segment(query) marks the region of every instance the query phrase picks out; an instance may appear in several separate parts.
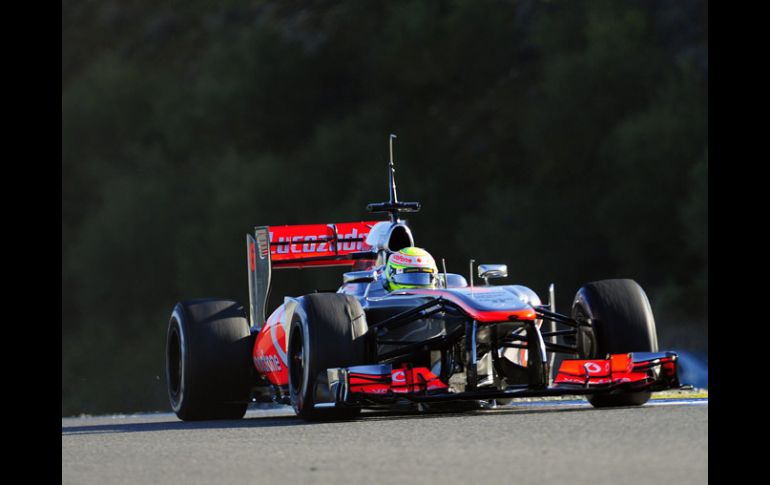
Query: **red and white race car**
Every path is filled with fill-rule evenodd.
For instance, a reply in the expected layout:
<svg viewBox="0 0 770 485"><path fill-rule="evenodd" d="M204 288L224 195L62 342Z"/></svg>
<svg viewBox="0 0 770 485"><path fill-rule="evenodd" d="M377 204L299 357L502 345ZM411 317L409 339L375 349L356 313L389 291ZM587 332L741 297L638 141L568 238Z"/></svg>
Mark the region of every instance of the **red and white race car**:
<svg viewBox="0 0 770 485"><path fill-rule="evenodd" d="M256 227L254 235L247 235L247 259L250 303L248 311L236 301L213 299L182 301L175 306L167 329L166 374L171 407L182 420L242 418L250 401L270 401L292 405L298 416L308 419L354 418L364 408L430 408L464 405L487 407L522 397L568 395L585 395L594 406L642 405L650 398L650 392L679 387L676 353L658 351L655 323L648 298L638 284L628 278L590 282L578 290L569 316L555 312L552 286L545 304L533 289L520 285L492 285L489 280L507 277L506 265L478 265L478 276L484 284L475 284L472 261L469 279L443 270L431 287L388 291L383 282L382 269L390 254L414 245L413 233L399 214L419 210L421 204L397 200L391 147L389 202L369 204L369 211L389 214L388 220L325 224ZM266 317L266 305L273 269L348 266L338 291L289 296ZM552 369L555 354L565 354L558 369Z"/></svg>

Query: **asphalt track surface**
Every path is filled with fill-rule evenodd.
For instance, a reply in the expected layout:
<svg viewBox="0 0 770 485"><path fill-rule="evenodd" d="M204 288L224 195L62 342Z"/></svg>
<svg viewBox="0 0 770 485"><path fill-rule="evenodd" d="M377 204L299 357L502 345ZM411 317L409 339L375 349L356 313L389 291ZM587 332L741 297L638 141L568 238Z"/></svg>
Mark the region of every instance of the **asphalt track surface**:
<svg viewBox="0 0 770 485"><path fill-rule="evenodd" d="M514 404L489 410L449 414L399 414L371 412L356 421L309 424L294 417L290 408L249 411L243 420L184 423L171 414L153 414L62 419L62 484L152 483L221 484L237 483L296 484L312 483L357 484L551 484L647 484L654 483L703 484L708 482L708 398L655 400L639 408L595 409L583 401L540 401Z"/></svg>

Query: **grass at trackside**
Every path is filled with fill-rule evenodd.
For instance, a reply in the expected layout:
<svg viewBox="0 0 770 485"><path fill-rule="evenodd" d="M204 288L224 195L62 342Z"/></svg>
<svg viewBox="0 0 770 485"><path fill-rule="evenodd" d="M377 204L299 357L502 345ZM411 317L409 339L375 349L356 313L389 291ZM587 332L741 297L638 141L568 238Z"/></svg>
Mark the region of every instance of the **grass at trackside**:
<svg viewBox="0 0 770 485"><path fill-rule="evenodd" d="M676 390L664 391L653 393L651 398L652 400L675 399L708 399L708 389L701 389L686 390ZM536 397L528 398L516 398L514 402L556 401L586 400L585 396L579 395L564 395L562 396Z"/></svg>
<svg viewBox="0 0 770 485"><path fill-rule="evenodd" d="M691 390L680 390L666 391L655 393L653 393L651 399L670 399L674 398L683 399L691 399L708 398L708 389L695 389Z"/></svg>

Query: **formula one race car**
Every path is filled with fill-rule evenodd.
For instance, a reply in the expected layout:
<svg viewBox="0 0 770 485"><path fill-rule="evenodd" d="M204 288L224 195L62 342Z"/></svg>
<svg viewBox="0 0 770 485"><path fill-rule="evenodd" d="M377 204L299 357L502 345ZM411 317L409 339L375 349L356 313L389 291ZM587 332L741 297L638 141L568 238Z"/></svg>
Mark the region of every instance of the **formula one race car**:
<svg viewBox="0 0 770 485"><path fill-rule="evenodd" d="M167 332L166 375L171 406L181 420L235 419L243 417L250 402L269 401L292 405L297 415L308 420L354 418L363 408L396 409L400 407L446 409L448 405L490 407L521 397L583 395L596 407L643 405L654 391L679 387L676 353L658 352L655 322L645 291L631 279L614 279L588 283L578 290L569 316L555 312L553 284L546 305L532 289L519 285L491 285L490 280L508 276L506 265L478 265L478 276L484 283L474 284L473 260L468 282L462 275L438 271L430 255L415 248L412 232L399 213L419 211L420 203L397 200L390 135L389 202L368 204L368 211L389 214L389 220L346 223L256 227L254 235L247 235L247 257L250 304L248 314L237 301L208 299L179 302L173 310ZM265 319L272 269L350 266L338 291L285 297L283 302ZM555 353L566 354L556 372L551 372Z"/></svg>

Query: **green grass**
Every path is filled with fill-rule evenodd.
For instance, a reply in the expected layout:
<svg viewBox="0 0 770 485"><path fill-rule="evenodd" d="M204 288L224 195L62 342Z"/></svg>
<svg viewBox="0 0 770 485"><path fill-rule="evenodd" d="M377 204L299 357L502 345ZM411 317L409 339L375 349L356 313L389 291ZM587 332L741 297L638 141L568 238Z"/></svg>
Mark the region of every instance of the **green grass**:
<svg viewBox="0 0 770 485"><path fill-rule="evenodd" d="M679 390L665 391L653 394L651 399L660 399L683 398L689 399L702 398L708 398L708 389L694 389L692 390Z"/></svg>

